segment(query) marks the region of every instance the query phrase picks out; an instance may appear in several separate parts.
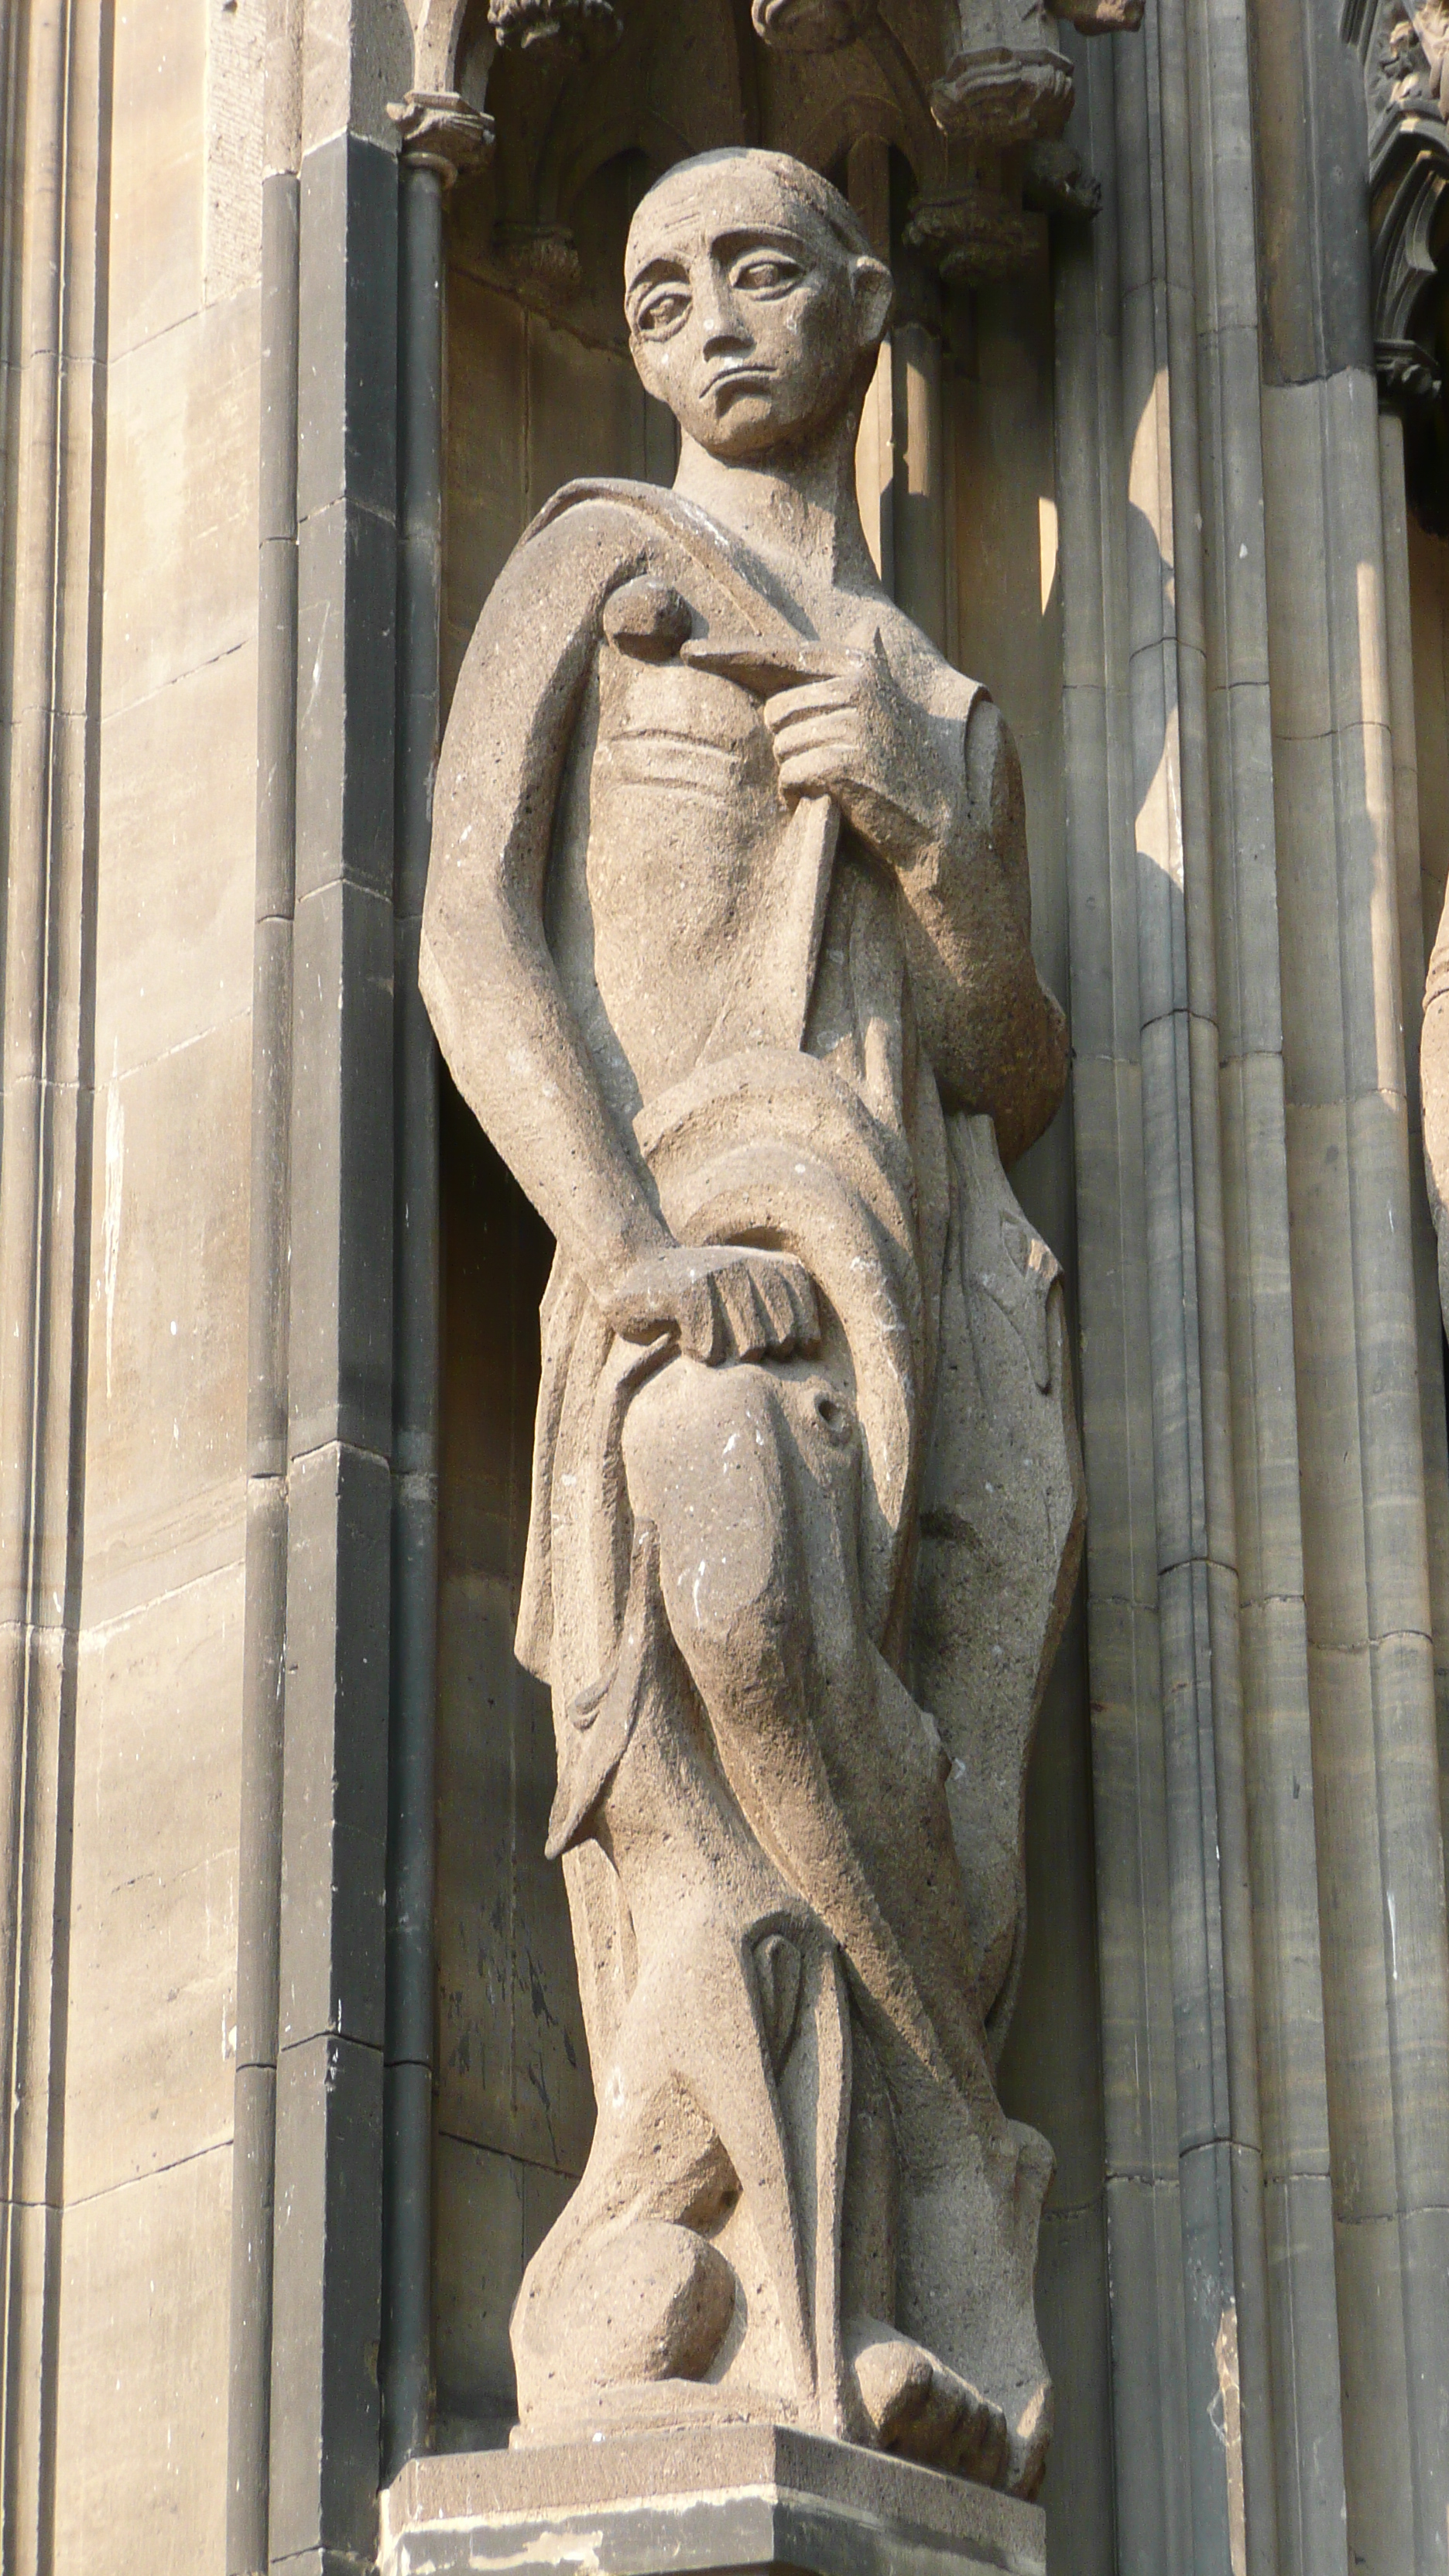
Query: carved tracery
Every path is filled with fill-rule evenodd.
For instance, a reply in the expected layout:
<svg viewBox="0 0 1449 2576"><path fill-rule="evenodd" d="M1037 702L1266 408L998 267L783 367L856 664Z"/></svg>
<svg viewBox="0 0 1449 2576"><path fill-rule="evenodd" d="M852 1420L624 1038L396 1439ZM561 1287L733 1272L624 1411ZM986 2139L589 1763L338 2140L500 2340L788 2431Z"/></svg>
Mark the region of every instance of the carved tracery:
<svg viewBox="0 0 1449 2576"><path fill-rule="evenodd" d="M823 169L837 163L850 143L873 135L902 153L915 181L904 244L955 287L1010 274L1041 253L1048 214L1090 219L1101 199L1098 184L1063 138L1075 91L1059 19L1088 34L1136 27L1144 0L1067 0L1054 11L1045 0L757 0L686 12L669 0L481 0L439 8L434 0L419 28L418 108L439 116L449 92L460 108L484 113L500 138L492 248L500 281L545 311L565 311L584 284L569 214L573 200L610 152L639 150L653 175L679 155L724 141L772 139Z"/></svg>
<svg viewBox="0 0 1449 2576"><path fill-rule="evenodd" d="M1445 412L1446 313L1449 309L1449 129L1444 116L1449 89L1449 14L1441 0L1347 0L1342 31L1362 61L1368 129L1372 311L1377 372L1383 393L1405 416L1406 466L1411 504L1425 524L1441 530L1449 519L1449 419Z"/></svg>

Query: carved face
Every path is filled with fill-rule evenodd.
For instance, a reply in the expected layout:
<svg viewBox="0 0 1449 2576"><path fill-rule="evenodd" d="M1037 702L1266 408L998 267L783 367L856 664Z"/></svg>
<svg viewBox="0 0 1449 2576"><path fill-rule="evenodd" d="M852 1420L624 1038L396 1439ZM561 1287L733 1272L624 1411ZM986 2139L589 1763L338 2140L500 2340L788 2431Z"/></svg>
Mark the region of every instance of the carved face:
<svg viewBox="0 0 1449 2576"><path fill-rule="evenodd" d="M804 443L834 424L858 397L889 314L890 280L882 264L849 248L806 194L777 156L741 153L684 166L656 188L639 209L629 241L626 301L634 360L647 390L668 405L685 433L714 456L741 462Z"/></svg>

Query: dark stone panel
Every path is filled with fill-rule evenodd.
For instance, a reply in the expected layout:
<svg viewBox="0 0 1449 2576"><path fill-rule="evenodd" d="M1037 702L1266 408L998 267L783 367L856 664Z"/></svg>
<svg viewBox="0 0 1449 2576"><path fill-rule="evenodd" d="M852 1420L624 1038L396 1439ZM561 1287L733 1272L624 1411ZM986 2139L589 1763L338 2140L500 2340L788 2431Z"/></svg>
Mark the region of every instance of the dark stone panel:
<svg viewBox="0 0 1449 2576"><path fill-rule="evenodd" d="M417 986L421 922L416 916L395 922L394 970L397 1009L394 1035L398 1171L395 1290L399 1325L394 1356L394 1466L401 1474L427 1477L435 1504L438 1384L437 1326L439 1287L438 1138L439 1056L430 1021Z"/></svg>
<svg viewBox="0 0 1449 2576"><path fill-rule="evenodd" d="M390 894L394 867L393 826L395 726L396 536L389 520L349 500L323 506L302 524L298 541L298 659L300 682L297 722L296 883L298 898L344 878Z"/></svg>
<svg viewBox="0 0 1449 2576"><path fill-rule="evenodd" d="M1292 2349L1275 2350L1277 2385L1287 2387L1298 2377L1302 2421L1315 2426L1315 2438L1306 2442L1300 2437L1279 2455L1279 2530L1283 2564L1308 2569L1325 2562L1342 2526L1343 2448L1339 2419L1342 2396L1338 2373L1339 2339L1330 2181L1326 2173L1269 2178L1264 2185L1265 2230L1271 2286L1270 2321L1275 2337Z"/></svg>
<svg viewBox="0 0 1449 2576"><path fill-rule="evenodd" d="M297 908L294 951L295 1005L292 1134L290 1377L291 1450L293 1458L337 1438L387 1456L391 1440L393 1119L393 928L390 902L355 885L334 883L306 897Z"/></svg>
<svg viewBox="0 0 1449 2576"><path fill-rule="evenodd" d="M512 1650L528 1520L539 1353L538 1309L553 1247L546 1231L446 1078L442 1088L443 1342L440 1460L437 1844L438 2127L454 2136L552 2173L578 2174L593 2130L593 2099L561 1867L543 1856L557 1769L549 1693L519 1666Z"/></svg>
<svg viewBox="0 0 1449 2576"><path fill-rule="evenodd" d="M300 179L298 519L304 520L319 508L345 497L389 519L395 515L397 468L397 170L395 157L380 144L342 133L306 155Z"/></svg>
<svg viewBox="0 0 1449 2576"><path fill-rule="evenodd" d="M292 925L289 919L260 918L254 930L248 1416L248 1471L253 1476L280 1476L286 1469L288 1425L287 1395L289 1178L292 1023Z"/></svg>
<svg viewBox="0 0 1449 2576"><path fill-rule="evenodd" d="M1229 2473L1222 2381L1226 2355L1236 2376L1239 2366L1235 2296L1237 2272L1235 2250L1231 2149L1221 2140L1195 2147L1180 2159L1180 2195L1183 2248L1187 2422L1194 2540L1200 2553L1206 2550L1212 2563L1230 2567L1233 2502Z"/></svg>
<svg viewBox="0 0 1449 2576"><path fill-rule="evenodd" d="M286 1487L282 1477L252 1477L247 1492L245 1698L242 1756L237 2016L238 2083L243 2069L254 2064L274 2072L278 2035L278 1952L288 1526Z"/></svg>
<svg viewBox="0 0 1449 2576"><path fill-rule="evenodd" d="M1420 2523L1430 2523L1436 2489L1442 2492L1444 2462L1449 2444L1449 2396L1439 2358L1437 2323L1442 2314L1449 2273L1449 2209L1422 2206L1403 2211L1400 2237L1406 2335L1410 2364L1409 2393L1409 2435L1415 2461ZM1427 2487L1431 2512L1426 2513L1421 2499Z"/></svg>
<svg viewBox="0 0 1449 2576"><path fill-rule="evenodd" d="M1030 1769L1026 1817L1026 1947L1021 1988L1002 2060L1000 2084L1004 2108L1047 2134L1057 2157L1049 2206L1056 2211L1082 2206L1100 2195L1104 2161L1098 1982L1095 1938L1096 1892L1091 1833L1091 1742L1086 1686L1086 1599L1083 1585L1072 1608L1043 1703Z"/></svg>
<svg viewBox="0 0 1449 2576"><path fill-rule="evenodd" d="M1047 2209L1042 2224L1036 2287L1037 2310L1044 2351L1055 2388L1055 2431L1040 2499L1047 2517L1047 2558L1051 2576L1117 2576L1113 2497L1111 2388L1108 2361L1108 2299L1104 2210L1101 2198L1080 2209Z"/></svg>
<svg viewBox="0 0 1449 2576"><path fill-rule="evenodd" d="M278 2068L275 2297L274 2306L270 2545L272 2566L311 2553L344 2552L341 2562L322 2554L309 2560L315 2567L373 2563L376 2546L379 2410L382 2065L379 2052L329 2034L284 2050Z"/></svg>
<svg viewBox="0 0 1449 2576"><path fill-rule="evenodd" d="M295 532L298 380L296 292L300 196L298 175L290 171L273 171L262 182L261 337L262 419L259 461L259 532L264 546L272 539L290 540Z"/></svg>
<svg viewBox="0 0 1449 2576"><path fill-rule="evenodd" d="M1181 2223L1178 2183L1109 2177L1105 2191L1112 2328L1115 2494L1120 2576L1185 2576L1194 2565L1191 2475L1187 2418Z"/></svg>
<svg viewBox="0 0 1449 2576"><path fill-rule="evenodd" d="M234 2197L245 2200L256 2217L252 2230L232 2232L231 2351L228 2438L228 2566L255 2570L264 2563L266 2554L269 2410L252 2402L255 2389L266 2390L269 2373L276 2079L274 2066L238 2063L234 2096Z"/></svg>
<svg viewBox="0 0 1449 2576"><path fill-rule="evenodd" d="M297 429L294 497L281 467L264 496L264 533L276 540L263 592L284 624L288 501L300 526L295 554L297 703L289 1220L281 1261L290 1284L285 1341L291 1510L288 1567L269 2563L349 2576L375 2562L379 2435L393 1296L393 907L397 479L397 175L394 155L376 143L341 134L305 158L294 208L273 188L263 219L298 238ZM260 910L282 918L293 905L285 832L266 870ZM263 711L263 755L274 765L288 750L284 713Z"/></svg>
<svg viewBox="0 0 1449 2576"><path fill-rule="evenodd" d="M284 1756L282 2034L286 2046L332 2030L380 2048L383 2035L387 1774L390 1479L385 1460L331 1444L298 1462L292 1470L288 1586L286 1747Z"/></svg>
<svg viewBox="0 0 1449 2576"><path fill-rule="evenodd" d="M281 2036L285 2045L309 2033L333 2030L369 2046L381 2047L384 2023L384 1841L340 1824L288 1831L284 1839L286 1923L281 1978Z"/></svg>
<svg viewBox="0 0 1449 2576"><path fill-rule="evenodd" d="M1369 294L1367 137L1361 68L1357 54L1340 39L1337 9L1302 0L1251 0L1250 23L1257 156L1263 372L1268 383L1300 382L1374 364Z"/></svg>
<svg viewBox="0 0 1449 2576"><path fill-rule="evenodd" d="M255 904L256 920L290 917L294 899L296 799L297 548L294 532L265 539L259 553L258 626L258 835Z"/></svg>

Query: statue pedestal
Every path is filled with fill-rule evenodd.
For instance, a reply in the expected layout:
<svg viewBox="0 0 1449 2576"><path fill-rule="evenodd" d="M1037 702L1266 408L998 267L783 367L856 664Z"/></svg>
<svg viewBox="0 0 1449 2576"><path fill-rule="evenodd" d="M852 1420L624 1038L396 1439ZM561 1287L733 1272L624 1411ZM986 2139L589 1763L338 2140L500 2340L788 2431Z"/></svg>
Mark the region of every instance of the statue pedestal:
<svg viewBox="0 0 1449 2576"><path fill-rule="evenodd" d="M787 2570L810 2576L1045 2576L1045 2519L1041 2509L901 2460L786 2428L741 2424L667 2433L632 2433L558 2446L420 2458L408 2463L383 2498L381 2576L544 2575L587 2567L591 2576L680 2576Z"/></svg>

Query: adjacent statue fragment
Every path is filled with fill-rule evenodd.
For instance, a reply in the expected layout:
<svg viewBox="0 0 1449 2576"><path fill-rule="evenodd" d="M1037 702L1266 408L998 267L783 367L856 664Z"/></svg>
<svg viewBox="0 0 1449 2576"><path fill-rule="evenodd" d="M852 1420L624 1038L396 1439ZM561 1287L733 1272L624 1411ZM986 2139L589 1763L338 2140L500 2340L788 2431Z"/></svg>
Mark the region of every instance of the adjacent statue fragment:
<svg viewBox="0 0 1449 2576"><path fill-rule="evenodd" d="M879 587L854 505L854 434L890 303L890 282L837 193L796 162L741 150L679 165L643 200L628 242L627 307L636 363L683 433L675 491L611 482L566 487L526 533L478 622L443 749L423 945L423 988L458 1085L554 1232L519 1655L551 1683L560 1756L550 1847L564 1856L599 2114L584 2180L528 2270L512 2323L524 2439L742 2414L796 2422L1033 2492L1051 2428L1031 2287L1050 2149L1001 2113L992 2070L1020 1965L1022 1789L1031 1725L1075 1571L1082 1508L1055 1263L1020 1214L1001 1168L1051 1117L1065 1083L1064 1023L1031 962L1020 770L987 696L948 667Z"/></svg>

